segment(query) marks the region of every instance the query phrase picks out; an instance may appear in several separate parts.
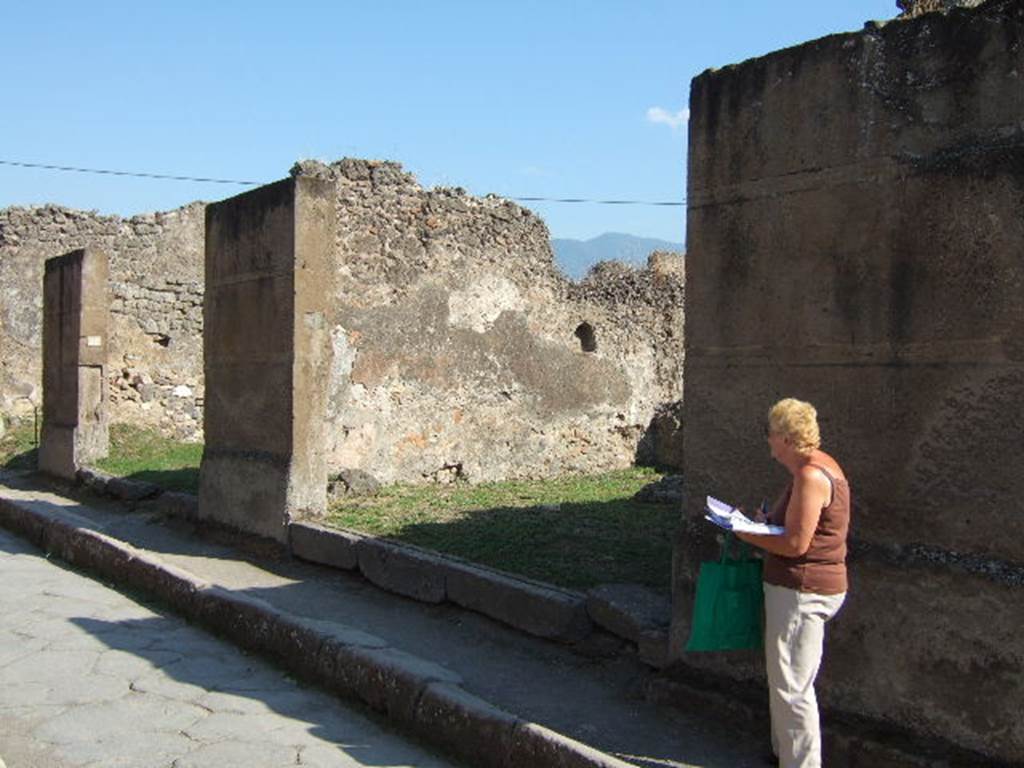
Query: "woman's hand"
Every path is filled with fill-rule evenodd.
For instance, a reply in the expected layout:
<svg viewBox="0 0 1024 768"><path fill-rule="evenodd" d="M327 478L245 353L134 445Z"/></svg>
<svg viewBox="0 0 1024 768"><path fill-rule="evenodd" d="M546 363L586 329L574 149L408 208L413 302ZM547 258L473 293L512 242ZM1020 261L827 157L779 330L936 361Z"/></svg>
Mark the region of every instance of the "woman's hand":
<svg viewBox="0 0 1024 768"><path fill-rule="evenodd" d="M807 551L820 517L821 511L827 502L831 492L831 485L822 472L810 466L804 466L795 473L789 502L785 512L785 529L782 535L771 535L749 534L741 535L742 540L766 550L771 553L785 557L800 557Z"/></svg>
<svg viewBox="0 0 1024 768"><path fill-rule="evenodd" d="M768 508L767 499L763 499L760 506L752 519L756 522L760 523L764 523L768 521Z"/></svg>

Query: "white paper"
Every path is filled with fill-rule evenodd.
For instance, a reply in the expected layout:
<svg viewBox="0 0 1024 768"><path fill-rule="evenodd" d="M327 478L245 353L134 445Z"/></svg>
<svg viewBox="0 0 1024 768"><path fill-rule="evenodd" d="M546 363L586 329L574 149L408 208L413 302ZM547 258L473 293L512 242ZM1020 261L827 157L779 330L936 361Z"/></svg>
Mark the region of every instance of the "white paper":
<svg viewBox="0 0 1024 768"><path fill-rule="evenodd" d="M726 530L764 535L780 535L784 533L784 527L765 523L759 523L749 519L743 513L731 506L711 496L706 496L706 512L705 519Z"/></svg>

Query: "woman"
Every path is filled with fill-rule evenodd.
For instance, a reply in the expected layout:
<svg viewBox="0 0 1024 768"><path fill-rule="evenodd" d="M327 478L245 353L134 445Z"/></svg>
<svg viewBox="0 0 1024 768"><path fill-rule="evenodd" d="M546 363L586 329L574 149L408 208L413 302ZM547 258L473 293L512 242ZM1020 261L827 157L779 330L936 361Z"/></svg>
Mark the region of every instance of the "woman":
<svg viewBox="0 0 1024 768"><path fill-rule="evenodd" d="M793 477L783 494L767 513L767 522L784 526L784 534L776 536L736 533L739 538L766 551L764 571L765 615L765 651L770 703L772 746L782 768L813 768L821 765L821 741L814 683L822 658L825 622L835 615L843 603L847 589L846 546L851 504L849 484L836 459L821 450L816 410L811 404L790 398L777 402L768 413L767 437L772 457L787 469Z"/></svg>

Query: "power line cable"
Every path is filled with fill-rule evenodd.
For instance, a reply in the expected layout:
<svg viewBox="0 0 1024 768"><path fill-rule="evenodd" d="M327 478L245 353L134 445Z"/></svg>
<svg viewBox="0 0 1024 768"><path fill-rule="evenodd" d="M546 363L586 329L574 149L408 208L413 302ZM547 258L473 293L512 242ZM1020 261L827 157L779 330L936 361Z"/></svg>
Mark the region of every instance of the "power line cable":
<svg viewBox="0 0 1024 768"><path fill-rule="evenodd" d="M250 186L259 186L266 182L176 175L88 168L16 161L0 159L0 165L47 170L163 180L170 180ZM619 199L557 198L529 196L531 197L507 197L517 202L535 202L612 205L636 205L660 207L685 207L685 199L680 201L654 201Z"/></svg>
<svg viewBox="0 0 1024 768"><path fill-rule="evenodd" d="M583 203L613 205L632 205L665 206L680 207L685 206L685 200L681 201L656 201L634 200L609 200L578 198L557 198L535 197L511 197L508 198L519 202L545 202L568 203Z"/></svg>
<svg viewBox="0 0 1024 768"><path fill-rule="evenodd" d="M5 160L0 159L0 165L83 173L154 179L186 181L253 186L260 185L264 182L173 175L139 172L135 172L53 165Z"/></svg>

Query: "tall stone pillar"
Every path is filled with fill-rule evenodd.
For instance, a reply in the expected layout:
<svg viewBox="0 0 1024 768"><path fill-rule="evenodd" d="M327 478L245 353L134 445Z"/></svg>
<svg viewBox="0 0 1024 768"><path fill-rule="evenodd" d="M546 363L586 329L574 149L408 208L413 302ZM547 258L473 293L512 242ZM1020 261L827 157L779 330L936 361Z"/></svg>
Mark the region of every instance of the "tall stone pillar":
<svg viewBox="0 0 1024 768"><path fill-rule="evenodd" d="M259 535L285 541L288 520L297 515L322 514L326 507L327 466L323 435L331 352L327 307L332 295L335 198L333 183L300 175L209 206L206 215L205 297L204 302L205 446L200 473L199 516Z"/></svg>
<svg viewBox="0 0 1024 768"><path fill-rule="evenodd" d="M717 554L713 528L701 518L706 493L751 507L785 488L790 475L771 460L762 432L771 403L790 395L817 405L825 449L837 457L852 482L850 597L830 628L819 688L821 704L925 737L934 749L966 748L982 755L960 763L1018 762L1024 754L1024 578L1024 301L1024 122L1024 45L1024 0L997 0L966 10L866 27L702 74L690 86L684 469L688 495L675 545L672 649L682 663L752 680L760 676L760 654L684 654L699 563Z"/></svg>
<svg viewBox="0 0 1024 768"><path fill-rule="evenodd" d="M78 468L87 462L106 456L109 448L109 432L106 391L106 362L109 320L108 279L108 261L105 254L91 249L81 249L46 261L44 274L43 311L43 421L39 451L39 467L42 471L73 480Z"/></svg>

